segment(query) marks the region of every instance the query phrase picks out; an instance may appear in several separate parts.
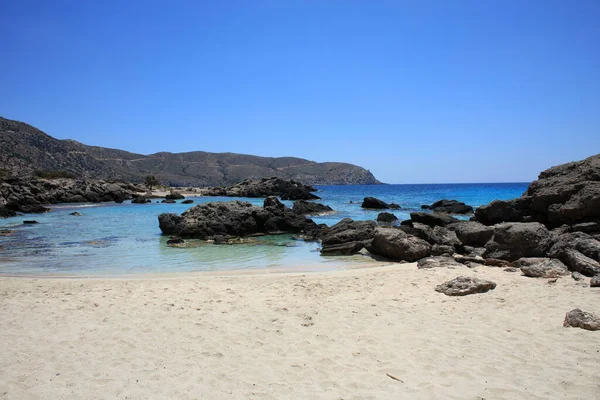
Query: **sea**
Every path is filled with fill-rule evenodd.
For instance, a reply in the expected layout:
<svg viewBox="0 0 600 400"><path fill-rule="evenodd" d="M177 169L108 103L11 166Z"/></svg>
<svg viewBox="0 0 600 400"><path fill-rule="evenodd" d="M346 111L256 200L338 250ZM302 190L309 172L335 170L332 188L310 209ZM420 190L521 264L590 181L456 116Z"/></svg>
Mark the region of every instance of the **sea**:
<svg viewBox="0 0 600 400"><path fill-rule="evenodd" d="M325 271L360 267L371 261L369 255L341 256L320 256L319 243L293 240L291 235L260 236L252 243L229 245L216 245L194 240L190 248L176 248L167 246L168 237L161 235L157 218L160 213L181 213L194 205L216 201L244 200L262 206L263 198L187 197L195 200L192 205L162 203L156 199L150 204L112 203L59 204L50 206L52 212L0 219L0 229L11 230L9 236L0 236L0 275L76 276L119 276L135 274L172 273L203 271ZM360 220L375 220L379 212L360 208L364 196L374 196L386 202L400 204L401 210L385 210L395 214L400 220L409 219L409 212L421 210L421 205L430 204L441 199L453 199L464 202L476 208L497 199L510 199L518 197L527 189L528 183L479 183L475 184L425 184L318 186L319 202L331 206L336 212L332 214L313 218L314 222L332 225L345 218ZM38 224L23 224L23 220L36 220ZM82 213L80 217L69 215L76 211ZM283 201L290 207L293 202Z"/></svg>

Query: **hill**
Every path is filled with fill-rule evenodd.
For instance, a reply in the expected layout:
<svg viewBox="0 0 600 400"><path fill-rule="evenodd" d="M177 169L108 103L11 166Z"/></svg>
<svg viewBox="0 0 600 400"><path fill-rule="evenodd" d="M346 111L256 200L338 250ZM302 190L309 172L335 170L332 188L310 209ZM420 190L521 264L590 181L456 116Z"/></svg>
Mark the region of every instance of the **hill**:
<svg viewBox="0 0 600 400"><path fill-rule="evenodd" d="M140 183L147 174L155 175L162 183L174 186L220 186L231 185L246 179L257 179L274 176L286 179L293 179L310 185L329 184L376 184L380 183L368 170L352 164L337 162L327 162L321 163L293 157L262 157L250 155L229 153L212 153L200 151L177 153L160 152L155 154L145 155L114 149L86 145L73 140L59 140L28 124L0 117L0 168L20 176L31 175L35 170L52 171L65 171L74 175L88 178L119 179Z"/></svg>

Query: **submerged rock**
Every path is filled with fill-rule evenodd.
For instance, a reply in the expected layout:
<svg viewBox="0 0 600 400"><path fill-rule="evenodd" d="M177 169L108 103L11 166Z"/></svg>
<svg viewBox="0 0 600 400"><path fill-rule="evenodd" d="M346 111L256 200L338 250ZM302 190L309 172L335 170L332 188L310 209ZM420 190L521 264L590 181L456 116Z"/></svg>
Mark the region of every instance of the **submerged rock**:
<svg viewBox="0 0 600 400"><path fill-rule="evenodd" d="M24 219L23 224L38 224L38 221L32 220L25 220Z"/></svg>
<svg viewBox="0 0 600 400"><path fill-rule="evenodd" d="M73 212L68 215L75 216L82 216L82 214L78 212Z"/></svg>
<svg viewBox="0 0 600 400"><path fill-rule="evenodd" d="M182 200L181 204L193 204L194 202L194 200L190 199L188 199L183 201Z"/></svg>
<svg viewBox="0 0 600 400"><path fill-rule="evenodd" d="M591 313L585 312L579 309L575 309L566 313L565 319L562 326L569 327L576 327L587 330L595 331L600 330L600 318Z"/></svg>
<svg viewBox="0 0 600 400"><path fill-rule="evenodd" d="M482 279L463 276L460 276L435 287L435 291L442 293L449 296L461 296L478 293L483 293L495 289L496 283Z"/></svg>

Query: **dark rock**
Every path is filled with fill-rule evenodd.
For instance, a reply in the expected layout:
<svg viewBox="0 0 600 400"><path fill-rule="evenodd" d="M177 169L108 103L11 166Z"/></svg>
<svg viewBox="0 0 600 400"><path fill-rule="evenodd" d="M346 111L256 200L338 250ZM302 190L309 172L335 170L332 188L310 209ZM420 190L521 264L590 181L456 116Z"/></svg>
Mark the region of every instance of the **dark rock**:
<svg viewBox="0 0 600 400"><path fill-rule="evenodd" d="M192 207L180 215L172 214L162 214L158 217L160 228L164 234L174 235L183 238L213 239L217 236L232 237L237 238L260 233L270 234L283 233L299 233L318 229L317 225L311 220L296 214L290 209L282 205L275 197L265 199L265 207L258 207L246 202L239 201L206 203Z"/></svg>
<svg viewBox="0 0 600 400"><path fill-rule="evenodd" d="M167 240L166 244L169 246L174 247L181 247L186 244L185 240L181 238L177 237L172 237L171 239Z"/></svg>
<svg viewBox="0 0 600 400"><path fill-rule="evenodd" d="M600 263L588 257L576 250L567 250L560 254L559 259L572 271L578 272L586 276L590 277L595 275L600 274Z"/></svg>
<svg viewBox="0 0 600 400"><path fill-rule="evenodd" d="M150 200L143 196L139 196L135 198L130 202L133 204L146 204L150 202Z"/></svg>
<svg viewBox="0 0 600 400"><path fill-rule="evenodd" d="M365 197L361 206L361 208L372 209L389 209L390 205L386 203L381 200L374 197Z"/></svg>
<svg viewBox="0 0 600 400"><path fill-rule="evenodd" d="M566 266L560 261L556 259L546 258L533 258L521 258L513 262L513 266L520 268L522 272L525 276L532 277L555 278L568 275L570 274Z"/></svg>
<svg viewBox="0 0 600 400"><path fill-rule="evenodd" d="M548 253L550 257L558 258L565 262L563 259L566 251L569 250L575 250L596 261L600 261L600 242L590 235L582 232L574 232L572 233L567 233L554 238L554 243Z"/></svg>
<svg viewBox="0 0 600 400"><path fill-rule="evenodd" d="M455 250L453 246L449 246L436 244L432 244L432 255L435 256L451 256L454 254Z"/></svg>
<svg viewBox="0 0 600 400"><path fill-rule="evenodd" d="M311 202L304 200L299 200L294 203L292 209L295 213L302 215L307 215L316 216L328 214L335 212L331 207L318 203Z"/></svg>
<svg viewBox="0 0 600 400"><path fill-rule="evenodd" d="M267 197L266 197L263 203L263 207L266 208L271 208L278 209L282 210L286 208L284 204L280 202L278 198L275 196L269 196Z"/></svg>
<svg viewBox="0 0 600 400"><path fill-rule="evenodd" d="M491 239L494 234L494 228L482 224L478 222L470 221L466 221L464 222L459 222L448 226L449 228L454 230L459 240L466 245L479 247L484 246Z"/></svg>
<svg viewBox="0 0 600 400"><path fill-rule="evenodd" d="M180 193L172 191L171 192L171 193L166 195L165 198L167 200L181 200L185 199L185 196L184 196Z"/></svg>
<svg viewBox="0 0 600 400"><path fill-rule="evenodd" d="M482 223L486 225L492 225L504 222L522 222L529 213L528 209L531 199L526 197L506 201L500 200L496 200L487 205L479 207L475 210L474 220Z"/></svg>
<svg viewBox="0 0 600 400"><path fill-rule="evenodd" d="M24 219L23 224L38 224L38 222L34 220L25 220Z"/></svg>
<svg viewBox="0 0 600 400"><path fill-rule="evenodd" d="M389 206L390 209L394 209L395 210L401 209L401 206L395 203L390 203Z"/></svg>
<svg viewBox="0 0 600 400"><path fill-rule="evenodd" d="M411 220L414 224L414 222L422 223L431 227L440 226L444 226L459 222L459 220L449 215L440 213L414 212L410 213Z"/></svg>
<svg viewBox="0 0 600 400"><path fill-rule="evenodd" d="M431 245L425 241L415 236L409 235L400 229L392 228L379 227L375 229L374 237L370 245L366 249L373 254L383 256L395 260L400 260L412 262L431 255Z"/></svg>
<svg viewBox="0 0 600 400"><path fill-rule="evenodd" d="M428 257L418 260L417 265L418 269L441 268L447 268L451 269L460 268L466 267L463 264L456 262L452 257L436 256L433 257Z"/></svg>
<svg viewBox="0 0 600 400"><path fill-rule="evenodd" d="M426 241L431 244L435 244L445 246L449 246L456 248L460 246L460 242L454 232L444 227L438 226L433 227L420 223L415 222L410 226L400 226L399 229L410 235L416 236Z"/></svg>
<svg viewBox="0 0 600 400"><path fill-rule="evenodd" d="M372 221L357 221L347 218L330 227L326 227L321 230L320 236L322 247L321 254L332 254L332 251L340 251L340 245L345 245L344 249L358 249L357 252L371 242L376 224ZM330 252L330 248L335 249Z"/></svg>
<svg viewBox="0 0 600 400"><path fill-rule="evenodd" d="M9 236L11 236L13 232L13 231L5 229L1 229L0 232L0 236L4 237Z"/></svg>
<svg viewBox="0 0 600 400"><path fill-rule="evenodd" d="M357 253L364 248L364 242L346 242L348 243L343 243L332 245L323 246L321 250L321 255L325 256L330 255L337 255L335 256L344 255L352 255Z"/></svg>
<svg viewBox="0 0 600 400"><path fill-rule="evenodd" d="M188 199L183 201L182 200L181 204L193 204L194 202L194 200L190 199Z"/></svg>
<svg viewBox="0 0 600 400"><path fill-rule="evenodd" d="M68 215L75 216L82 216L82 214L78 212L73 212Z"/></svg>
<svg viewBox="0 0 600 400"><path fill-rule="evenodd" d="M310 192L316 192L316 188L298 182L293 180L287 180L275 177L270 178L264 178L259 181L246 180L229 187L219 188L212 188L206 189L206 195L213 196L248 197L254 198L256 197L279 196L283 200L314 200L320 198Z"/></svg>
<svg viewBox="0 0 600 400"><path fill-rule="evenodd" d="M582 232L591 234L600 232L600 222L594 221L592 222L586 222L573 225L570 227L570 231L575 232Z"/></svg>
<svg viewBox="0 0 600 400"><path fill-rule="evenodd" d="M494 226L494 235L490 241L485 245L486 251L484 257L503 259L509 261L514 261L523 257L540 257L544 256L550 245L550 236L549 232L545 226L539 223L520 223L516 222L499 224Z"/></svg>
<svg viewBox="0 0 600 400"><path fill-rule="evenodd" d="M176 203L176 201L171 199L164 199L166 200L162 200L161 203L174 204Z"/></svg>
<svg viewBox="0 0 600 400"><path fill-rule="evenodd" d="M431 210L435 212L453 214L469 214L473 212L473 207L470 206L456 200L448 200L444 199L436 202L431 205L424 205L420 207L423 209L427 209Z"/></svg>
<svg viewBox="0 0 600 400"><path fill-rule="evenodd" d="M479 264L481 265L485 263L485 259L479 256L467 256L459 254L454 254L453 257L454 260L460 263L466 264L468 263Z"/></svg>
<svg viewBox="0 0 600 400"><path fill-rule="evenodd" d="M378 215L377 220L379 222L387 223L391 223L397 221L398 219L394 214L386 212L383 212Z"/></svg>
<svg viewBox="0 0 600 400"><path fill-rule="evenodd" d="M449 296L461 296L478 293L484 293L495 288L496 286L495 282L463 276L460 276L452 280L439 285L435 289L436 291Z"/></svg>
<svg viewBox="0 0 600 400"><path fill-rule="evenodd" d="M16 211L8 209L8 208L0 206L0 218L4 218L13 217L17 215Z"/></svg>
<svg viewBox="0 0 600 400"><path fill-rule="evenodd" d="M585 312L579 309L575 309L570 311L566 314L563 326L568 327L576 327L587 330L594 331L600 330L600 318L591 313Z"/></svg>
<svg viewBox="0 0 600 400"><path fill-rule="evenodd" d="M596 275L590 279L590 287L600 287L600 275Z"/></svg>
<svg viewBox="0 0 600 400"><path fill-rule="evenodd" d="M512 264L506 260L502 260L493 258L488 258L486 259L485 260L484 265L488 266L506 268L504 267L508 267Z"/></svg>
<svg viewBox="0 0 600 400"><path fill-rule="evenodd" d="M580 273L575 271L576 272L572 272L571 277L576 281L583 281L585 278L585 276Z"/></svg>

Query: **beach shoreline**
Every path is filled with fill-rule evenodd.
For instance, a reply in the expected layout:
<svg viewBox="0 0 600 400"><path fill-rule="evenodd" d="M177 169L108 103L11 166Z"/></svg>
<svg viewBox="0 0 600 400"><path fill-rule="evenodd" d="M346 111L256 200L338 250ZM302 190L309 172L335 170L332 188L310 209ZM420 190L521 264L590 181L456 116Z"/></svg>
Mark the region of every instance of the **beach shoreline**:
<svg viewBox="0 0 600 400"><path fill-rule="evenodd" d="M0 337L5 349L0 355L0 396L7 399L100 398L240 398L274 399L285 398L358 398L464 399L599 398L600 388L598 381L600 338L597 333L561 326L566 312L576 307L593 311L599 300L600 290L582 286L567 276L551 284L545 279L530 278L491 267L418 270L415 263L395 264L378 267L307 273L211 274L204 273L129 279L91 279L0 277ZM496 281L497 288L487 293L461 297L449 297L434 291L436 285L462 274Z"/></svg>

